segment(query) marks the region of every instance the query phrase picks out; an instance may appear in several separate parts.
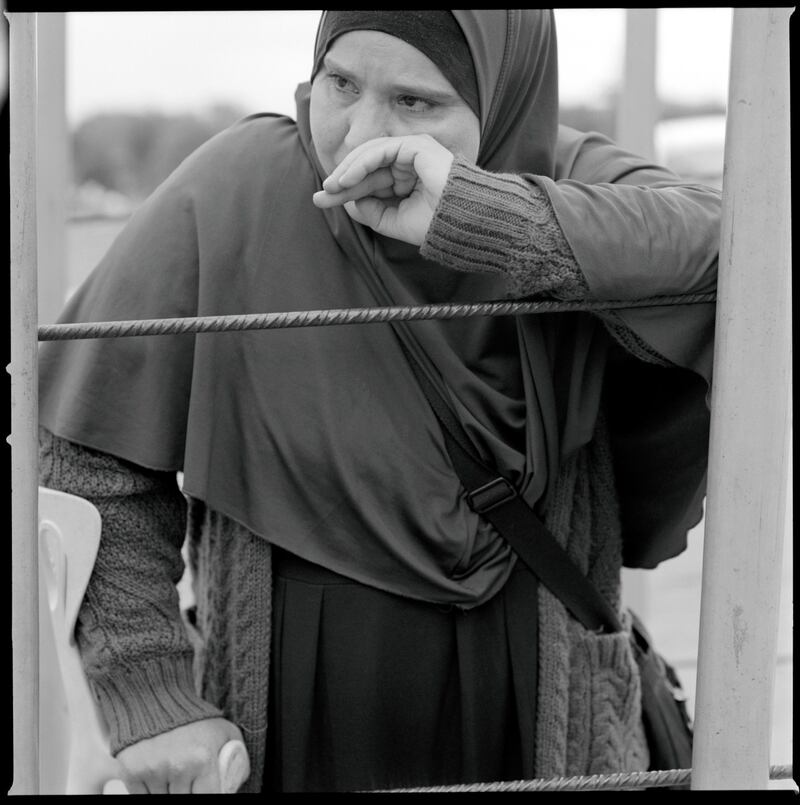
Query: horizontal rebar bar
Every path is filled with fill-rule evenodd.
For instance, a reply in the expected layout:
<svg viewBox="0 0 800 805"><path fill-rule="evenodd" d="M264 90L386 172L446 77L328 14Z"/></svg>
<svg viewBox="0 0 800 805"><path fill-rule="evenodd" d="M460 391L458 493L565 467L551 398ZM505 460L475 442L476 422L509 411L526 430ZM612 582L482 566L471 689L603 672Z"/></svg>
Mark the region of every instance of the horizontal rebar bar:
<svg viewBox="0 0 800 805"><path fill-rule="evenodd" d="M398 320L460 319L475 316L490 316L564 312L594 311L715 302L716 293L706 293L653 297L636 300L596 301L561 301L549 300L435 304L416 306L362 307L353 308L176 318L151 319L42 325L38 329L38 341L87 339L269 329L388 322Z"/></svg>
<svg viewBox="0 0 800 805"><path fill-rule="evenodd" d="M481 783L449 785L403 789L391 789L381 793L431 793L553 791L624 790L647 788L688 786L691 781L691 768L659 771L635 772L526 780L504 781ZM775 765L770 767L770 780L792 779L792 765Z"/></svg>

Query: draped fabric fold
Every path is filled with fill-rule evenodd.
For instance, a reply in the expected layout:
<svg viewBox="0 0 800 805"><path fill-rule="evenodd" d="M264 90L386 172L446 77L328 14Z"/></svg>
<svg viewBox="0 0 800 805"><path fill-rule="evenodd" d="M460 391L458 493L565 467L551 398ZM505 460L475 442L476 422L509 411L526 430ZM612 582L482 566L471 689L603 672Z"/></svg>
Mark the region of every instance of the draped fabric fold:
<svg viewBox="0 0 800 805"><path fill-rule="evenodd" d="M606 359L613 344L599 318L584 313L416 322L397 329L385 324L48 342L40 352L40 421L59 436L154 469L184 471L184 491L279 546L361 582L417 599L473 607L491 597L506 581L514 563L508 548L464 503L436 421L404 358L397 334L423 359L433 380L445 387L477 448L516 480L529 502L544 507L559 465L590 440L607 385ZM138 210L96 269L71 299L60 322L216 315L444 301L465 302L504 298L503 282L492 275L462 273L426 262L413 247L378 237L350 220L343 209L320 211L310 201L323 179L308 128L308 85L297 92L297 120L266 114L251 116L213 138L187 159ZM558 195L561 181L584 182L609 155L589 149L585 158L558 163L556 52L552 13L535 10L454 10L474 57L482 110L481 168L525 172L549 189L562 222L579 215L582 201ZM695 455L678 482L672 482L676 450L643 455L637 440L644 434L628 430L625 455L647 476L653 499L636 498L637 561L657 561L680 548L687 521L695 517L705 455ZM705 384L672 383L666 375L656 417L641 418L649 433L701 444ZM697 314L678 308L650 318L639 334L672 361L692 354L699 328L681 326ZM646 266L608 264L600 247L591 255L592 269L647 273ZM625 399L624 384L637 376L624 368L610 393ZM674 486L667 506L658 493L661 482ZM669 528L660 527L665 507ZM673 395L683 407L667 405Z"/></svg>

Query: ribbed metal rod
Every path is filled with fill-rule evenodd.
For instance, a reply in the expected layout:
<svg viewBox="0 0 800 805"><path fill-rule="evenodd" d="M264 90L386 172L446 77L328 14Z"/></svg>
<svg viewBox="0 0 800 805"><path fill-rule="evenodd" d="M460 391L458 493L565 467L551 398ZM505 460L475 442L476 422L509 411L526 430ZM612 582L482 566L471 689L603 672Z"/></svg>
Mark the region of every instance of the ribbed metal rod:
<svg viewBox="0 0 800 805"><path fill-rule="evenodd" d="M691 782L692 769L659 770L658 771L618 773L603 775L593 775L526 780L500 781L480 783L447 785L404 789L391 789L382 793L453 793L547 791L633 790L640 788L651 788L685 786ZM776 780L792 779L792 765L775 765L770 768L770 779Z"/></svg>
<svg viewBox="0 0 800 805"><path fill-rule="evenodd" d="M458 319L474 316L488 316L562 312L593 311L715 302L716 294L706 293L651 297L637 300L601 301L556 301L552 300L484 302L465 304L442 304L415 306L368 307L248 314L61 324L39 326L38 341L87 339L267 329L387 322L398 320Z"/></svg>

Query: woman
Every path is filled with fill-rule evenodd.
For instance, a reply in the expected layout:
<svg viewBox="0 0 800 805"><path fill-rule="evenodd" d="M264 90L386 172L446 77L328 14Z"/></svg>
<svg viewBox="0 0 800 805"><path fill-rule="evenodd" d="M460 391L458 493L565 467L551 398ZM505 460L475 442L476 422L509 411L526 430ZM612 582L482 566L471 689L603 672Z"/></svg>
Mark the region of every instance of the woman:
<svg viewBox="0 0 800 805"><path fill-rule="evenodd" d="M253 767L244 790L352 790L647 769L648 755L640 719L639 680L625 634L592 634L519 562L506 542L468 506L446 451L441 430L409 364L409 352L448 399L482 457L510 478L613 606L620 607L620 565L652 566L683 549L686 532L700 517L707 435L706 384L710 376L713 306L687 305L582 313L52 343L41 354L42 483L89 498L104 516L101 546L76 636L131 791L216 791L215 756L227 739L243 736ZM565 299L630 299L714 289L720 196L617 148L606 139L557 126L556 38L551 12L537 10L325 11L318 30L311 84L297 88L297 121L269 114L249 117L201 147L145 203L62 315L67 322L497 299L542 294ZM198 604L191 642L180 616L176 593L186 532ZM180 470L188 507L174 480Z"/></svg>

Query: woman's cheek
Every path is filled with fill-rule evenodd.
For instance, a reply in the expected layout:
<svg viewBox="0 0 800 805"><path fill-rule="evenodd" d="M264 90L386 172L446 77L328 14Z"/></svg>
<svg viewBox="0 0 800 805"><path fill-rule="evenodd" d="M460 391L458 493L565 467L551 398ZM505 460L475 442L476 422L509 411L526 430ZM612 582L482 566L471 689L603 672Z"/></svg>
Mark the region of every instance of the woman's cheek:
<svg viewBox="0 0 800 805"><path fill-rule="evenodd" d="M315 85L312 89L310 112L310 126L312 140L321 164L325 171L329 173L338 165L337 154L345 135L343 131L342 121L330 104L326 102L323 89Z"/></svg>

